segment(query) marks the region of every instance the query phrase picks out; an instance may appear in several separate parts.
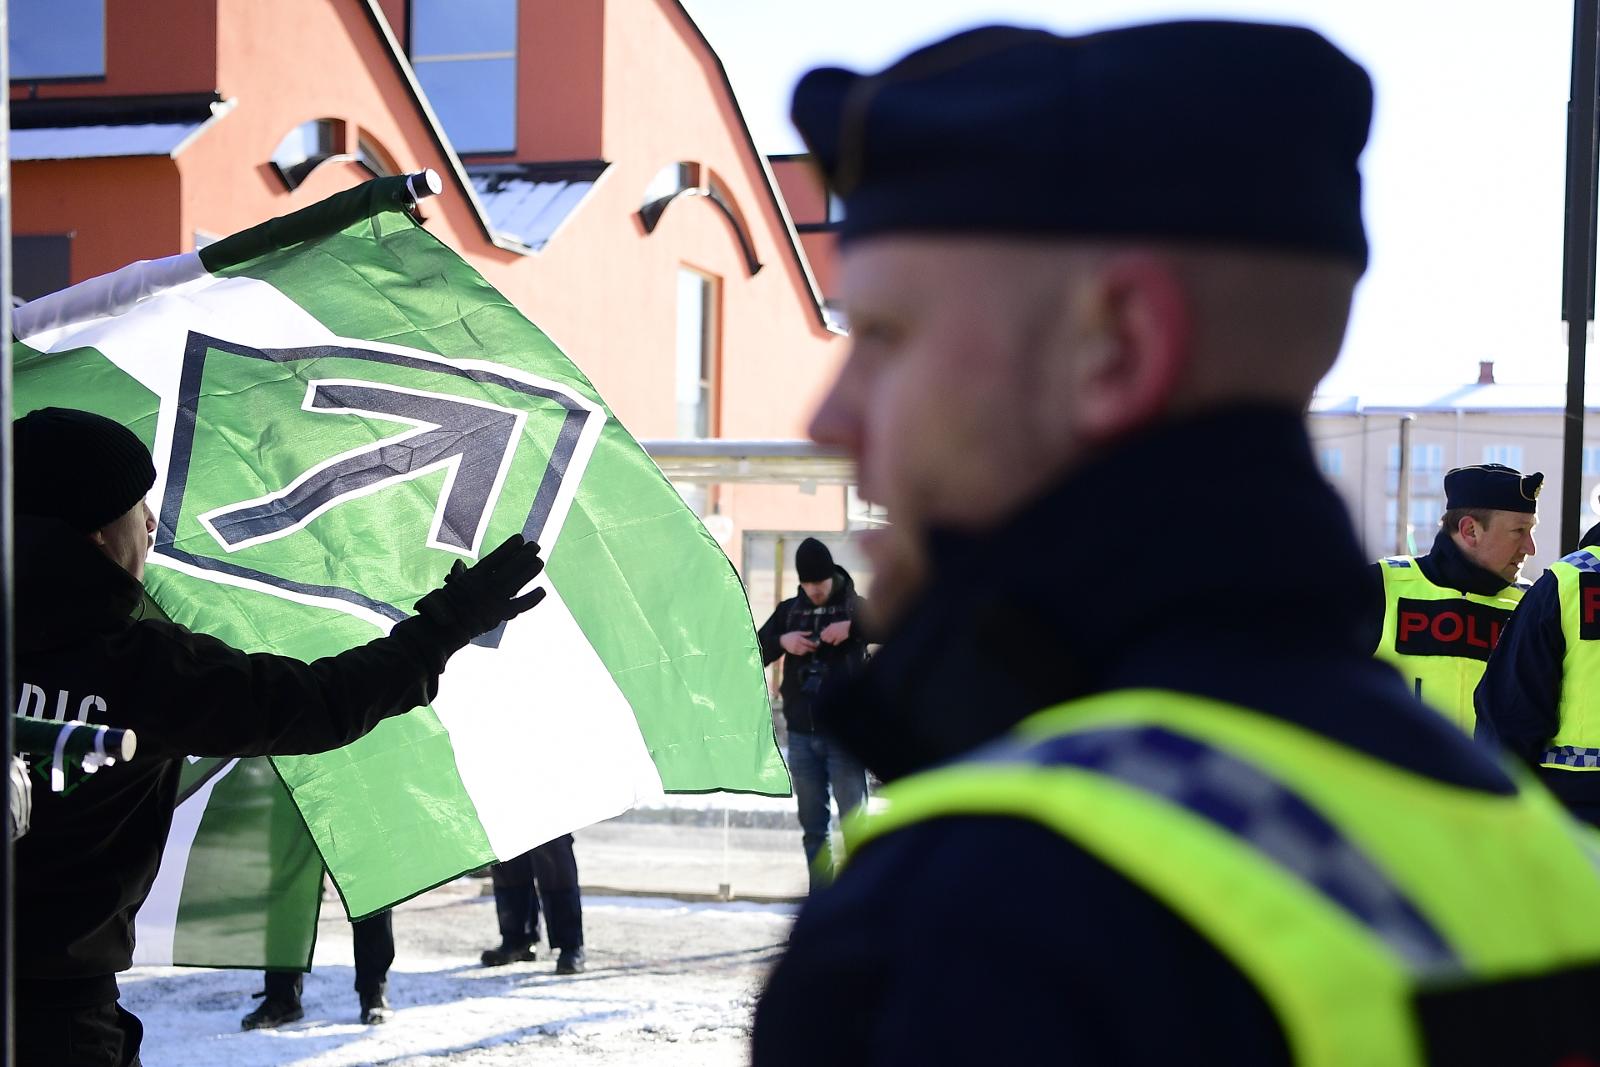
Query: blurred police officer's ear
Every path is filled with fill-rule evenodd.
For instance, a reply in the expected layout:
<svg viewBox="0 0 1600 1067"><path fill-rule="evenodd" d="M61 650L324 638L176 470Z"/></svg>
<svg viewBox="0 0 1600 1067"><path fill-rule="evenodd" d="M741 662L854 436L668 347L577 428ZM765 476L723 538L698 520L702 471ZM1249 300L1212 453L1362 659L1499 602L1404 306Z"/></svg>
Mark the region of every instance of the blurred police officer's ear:
<svg viewBox="0 0 1600 1067"><path fill-rule="evenodd" d="M1154 420L1170 406L1193 354L1193 323L1188 297L1174 264L1157 251L1110 252L1093 270L1076 295L1078 331L1060 357L1067 376L1063 395L1074 408L1072 421L1085 444L1097 444L1117 438Z"/></svg>

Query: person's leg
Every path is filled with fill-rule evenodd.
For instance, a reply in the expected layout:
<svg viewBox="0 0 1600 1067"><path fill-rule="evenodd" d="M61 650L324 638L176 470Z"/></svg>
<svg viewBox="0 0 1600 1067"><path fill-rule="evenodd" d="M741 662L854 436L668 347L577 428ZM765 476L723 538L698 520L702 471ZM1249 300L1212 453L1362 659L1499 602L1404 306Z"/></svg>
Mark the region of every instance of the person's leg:
<svg viewBox="0 0 1600 1067"><path fill-rule="evenodd" d="M265 994L267 998L296 1004L300 1003L303 990L304 974L296 971L267 971L263 973Z"/></svg>
<svg viewBox="0 0 1600 1067"><path fill-rule="evenodd" d="M867 790L866 772L862 763L836 742L827 740L827 758L830 782L841 820L866 800Z"/></svg>
<svg viewBox="0 0 1600 1067"><path fill-rule="evenodd" d="M351 924L354 959L354 986L358 994L380 993L385 989L387 974L394 960L395 948L391 911L387 910Z"/></svg>
<svg viewBox="0 0 1600 1067"><path fill-rule="evenodd" d="M828 843L829 810L828 805L828 774L825 742L814 734L789 730L788 763L802 831L802 841L813 891L828 883L822 868L831 869L831 862L822 855Z"/></svg>
<svg viewBox="0 0 1600 1067"><path fill-rule="evenodd" d="M121 1058L117 1067L142 1067L139 1054L144 1030L141 1020L135 1015L125 1009L119 1003L114 1005L117 1017L116 1024L122 1035Z"/></svg>
<svg viewBox="0 0 1600 1067"><path fill-rule="evenodd" d="M262 1003L241 1020L241 1027L246 1030L275 1027L304 1018L301 1002L304 976L302 972L286 971L266 971L263 976L264 988Z"/></svg>
<svg viewBox="0 0 1600 1067"><path fill-rule="evenodd" d="M18 1001L14 1015L15 1062L20 1067L139 1067L139 1051L143 1029L137 1017L114 1003L84 1008L61 1007L47 1002Z"/></svg>
<svg viewBox="0 0 1600 1067"><path fill-rule="evenodd" d="M845 817L865 802L867 795L866 771L862 763L835 742L827 740L829 776L842 827Z"/></svg>
<svg viewBox="0 0 1600 1067"><path fill-rule="evenodd" d="M361 1023L371 1025L386 1023L392 1015L386 992L386 978L395 954L391 911L387 910L352 923L355 980L354 985L359 997Z"/></svg>
<svg viewBox="0 0 1600 1067"><path fill-rule="evenodd" d="M543 904L548 930L550 948L558 950L557 973L577 973L584 969L583 935L580 888L572 835L565 835L535 849L533 854L538 886L538 894Z"/></svg>
<svg viewBox="0 0 1600 1067"><path fill-rule="evenodd" d="M533 863L531 852L491 866L500 945L482 952L481 961L486 966L500 966L513 962L535 959L531 946L538 940L538 907L533 878Z"/></svg>

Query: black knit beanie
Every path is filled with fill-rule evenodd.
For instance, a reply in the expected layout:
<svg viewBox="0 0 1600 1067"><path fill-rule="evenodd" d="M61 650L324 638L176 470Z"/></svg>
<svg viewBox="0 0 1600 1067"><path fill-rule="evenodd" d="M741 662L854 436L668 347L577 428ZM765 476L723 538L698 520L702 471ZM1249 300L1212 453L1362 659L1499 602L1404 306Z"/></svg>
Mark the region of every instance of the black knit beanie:
<svg viewBox="0 0 1600 1067"><path fill-rule="evenodd" d="M59 518L78 533L87 534L102 528L126 513L148 493L156 478L150 451L134 433L108 418L85 411L54 407L35 410L13 421L13 463L16 514Z"/></svg>
<svg viewBox="0 0 1600 1067"><path fill-rule="evenodd" d="M799 580L806 583L819 582L833 577L835 567L833 559L827 546L817 539L808 537L799 546L796 552L795 563Z"/></svg>

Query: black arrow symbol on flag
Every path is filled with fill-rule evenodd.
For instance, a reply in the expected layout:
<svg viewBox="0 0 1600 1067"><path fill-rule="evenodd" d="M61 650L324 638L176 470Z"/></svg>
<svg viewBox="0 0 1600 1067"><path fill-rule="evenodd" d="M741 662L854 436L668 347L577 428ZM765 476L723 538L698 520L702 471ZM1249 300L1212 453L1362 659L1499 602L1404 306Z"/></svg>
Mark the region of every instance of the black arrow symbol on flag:
<svg viewBox="0 0 1600 1067"><path fill-rule="evenodd" d="M436 508L430 545L473 555L520 431L521 414L480 402L376 384L342 381L311 382L309 404L311 410L385 417L414 424L419 428L311 468L287 487L269 496L228 506L199 518L229 550L286 536L337 504L440 468L448 473Z"/></svg>

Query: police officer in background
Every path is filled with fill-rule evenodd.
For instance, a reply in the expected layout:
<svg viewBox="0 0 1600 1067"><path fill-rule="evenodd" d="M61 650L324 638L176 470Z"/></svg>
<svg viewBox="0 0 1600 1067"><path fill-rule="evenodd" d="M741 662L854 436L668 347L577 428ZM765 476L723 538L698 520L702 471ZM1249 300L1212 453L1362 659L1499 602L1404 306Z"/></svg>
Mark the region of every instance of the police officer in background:
<svg viewBox="0 0 1600 1067"><path fill-rule="evenodd" d="M1526 594L1491 657L1476 692L1477 735L1495 740L1534 769L1536 774L1575 815L1600 829L1600 670L1600 546L1600 524L1585 533L1577 550L1551 565Z"/></svg>
<svg viewBox="0 0 1600 1067"><path fill-rule="evenodd" d="M1420 699L1440 709L1468 734L1474 730L1473 694L1490 654L1527 586L1519 581L1522 563L1536 551L1533 534L1543 473L1523 474L1500 463L1454 468L1443 477L1447 505L1431 551L1419 557L1397 556L1381 560L1370 568L1375 591L1371 644L1379 658L1395 664Z"/></svg>
<svg viewBox="0 0 1600 1067"><path fill-rule="evenodd" d="M757 1009L754 1063L1415 1064L1430 1062L1548 1065L1600 1058L1592 1007L1600 993L1600 878L1572 822L1542 790L1524 789L1468 737L1426 706L1358 640L1365 564L1343 505L1317 472L1302 420L1306 402L1335 359L1366 252L1357 164L1372 112L1367 74L1315 32L1284 26L1197 22L1149 25L1074 38L998 26L956 35L869 77L834 68L810 72L795 90L794 119L844 208L841 267L852 349L810 432L855 453L864 496L885 505L895 524L874 548L874 605L889 612L883 651L819 710L823 725L887 780L884 810L855 821L851 857L835 884L807 900ZM1240 531L1282 528L1287 515L1297 531L1238 555ZM1153 515L1182 517L1181 538Z"/></svg>

